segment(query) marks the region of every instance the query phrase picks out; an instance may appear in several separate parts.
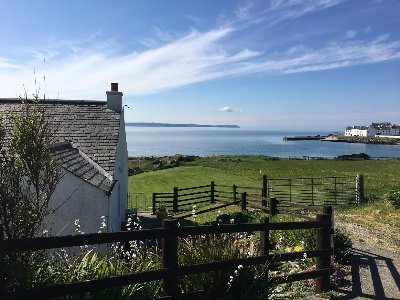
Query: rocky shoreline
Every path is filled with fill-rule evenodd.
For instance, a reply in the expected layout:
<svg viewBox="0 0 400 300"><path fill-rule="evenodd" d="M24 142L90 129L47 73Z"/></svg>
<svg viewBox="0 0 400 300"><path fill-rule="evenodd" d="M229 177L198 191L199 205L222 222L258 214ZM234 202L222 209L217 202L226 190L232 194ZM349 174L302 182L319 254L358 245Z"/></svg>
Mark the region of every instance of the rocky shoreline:
<svg viewBox="0 0 400 300"><path fill-rule="evenodd" d="M323 141L335 142L356 143L371 144L392 145L400 145L400 139L394 138L383 138L373 137L345 136L331 135L322 140Z"/></svg>

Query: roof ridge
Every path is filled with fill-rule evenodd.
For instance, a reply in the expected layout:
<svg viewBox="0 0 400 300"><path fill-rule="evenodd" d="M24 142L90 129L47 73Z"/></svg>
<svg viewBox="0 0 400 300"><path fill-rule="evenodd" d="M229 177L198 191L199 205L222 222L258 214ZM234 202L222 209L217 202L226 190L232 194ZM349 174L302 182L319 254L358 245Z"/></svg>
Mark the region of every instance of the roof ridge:
<svg viewBox="0 0 400 300"><path fill-rule="evenodd" d="M100 174L104 176L108 179L112 181L113 181L113 179L112 175L99 165L93 160L84 152L78 147L74 146L75 145L71 142L72 147L78 150L80 155L92 165Z"/></svg>
<svg viewBox="0 0 400 300"><path fill-rule="evenodd" d="M0 102L5 103L17 103L22 104L20 103L26 102L31 103L36 102L40 104L87 104L91 105L95 104L102 105L108 104L106 100L96 100L70 99L37 99L39 100L33 99L9 98L0 98Z"/></svg>

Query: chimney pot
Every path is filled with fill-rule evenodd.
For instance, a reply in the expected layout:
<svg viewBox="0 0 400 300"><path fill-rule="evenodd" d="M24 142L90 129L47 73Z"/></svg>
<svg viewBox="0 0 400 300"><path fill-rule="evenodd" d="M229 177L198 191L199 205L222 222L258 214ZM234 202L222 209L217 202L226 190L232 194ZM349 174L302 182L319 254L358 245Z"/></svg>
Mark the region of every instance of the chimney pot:
<svg viewBox="0 0 400 300"><path fill-rule="evenodd" d="M116 112L121 113L122 109L122 98L123 94L122 92L118 92L118 83L111 83L111 91L108 91L106 92L107 96L107 108Z"/></svg>
<svg viewBox="0 0 400 300"><path fill-rule="evenodd" d="M111 91L116 92L118 92L118 83L111 83Z"/></svg>

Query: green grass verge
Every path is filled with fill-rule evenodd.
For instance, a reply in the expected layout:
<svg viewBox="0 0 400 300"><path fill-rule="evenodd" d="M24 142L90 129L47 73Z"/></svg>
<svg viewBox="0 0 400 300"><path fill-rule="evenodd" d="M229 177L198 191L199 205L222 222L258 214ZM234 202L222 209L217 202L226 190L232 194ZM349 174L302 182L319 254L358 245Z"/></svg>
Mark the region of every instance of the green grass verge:
<svg viewBox="0 0 400 300"><path fill-rule="evenodd" d="M367 197L373 194L379 197L391 190L400 189L400 160L396 159L392 160L370 161L345 161L328 159L324 160L301 160L273 159L269 157L255 156L226 156L197 158L193 161L181 162L180 166L156 171L150 171L129 177L129 193L143 193L147 199L147 206L151 205L151 193L156 192L172 192L173 186L186 187L208 184L212 181L222 184L245 186L251 185L261 187L261 174L265 174L272 178L287 178L333 176L354 176L358 173L363 174L365 178L366 193Z"/></svg>

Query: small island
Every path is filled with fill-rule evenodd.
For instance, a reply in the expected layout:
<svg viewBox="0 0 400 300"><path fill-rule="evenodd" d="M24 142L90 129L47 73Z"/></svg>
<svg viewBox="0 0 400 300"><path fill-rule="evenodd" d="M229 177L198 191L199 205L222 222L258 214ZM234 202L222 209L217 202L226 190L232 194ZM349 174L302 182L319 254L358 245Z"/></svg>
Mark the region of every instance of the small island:
<svg viewBox="0 0 400 300"><path fill-rule="evenodd" d="M205 128L203 127L210 128L241 128L237 125L211 125L191 124L183 124L165 123L161 123L149 122L151 123L143 122L139 122L135 123L126 123L126 126L137 127L200 127Z"/></svg>

